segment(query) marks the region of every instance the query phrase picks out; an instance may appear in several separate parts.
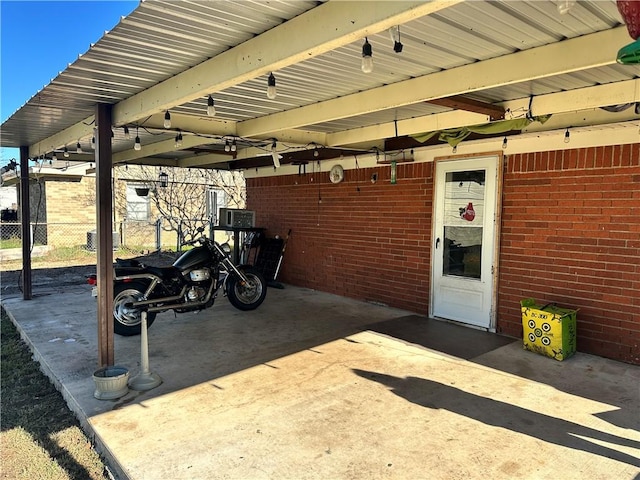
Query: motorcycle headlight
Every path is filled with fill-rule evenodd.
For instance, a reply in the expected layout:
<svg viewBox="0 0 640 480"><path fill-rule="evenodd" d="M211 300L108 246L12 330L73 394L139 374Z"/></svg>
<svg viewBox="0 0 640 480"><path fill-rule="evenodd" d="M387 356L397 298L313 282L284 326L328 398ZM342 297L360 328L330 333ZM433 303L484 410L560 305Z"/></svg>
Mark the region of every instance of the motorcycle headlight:
<svg viewBox="0 0 640 480"><path fill-rule="evenodd" d="M225 255L230 256L231 252L231 248L229 244L228 243L224 243L220 245L220 246Z"/></svg>

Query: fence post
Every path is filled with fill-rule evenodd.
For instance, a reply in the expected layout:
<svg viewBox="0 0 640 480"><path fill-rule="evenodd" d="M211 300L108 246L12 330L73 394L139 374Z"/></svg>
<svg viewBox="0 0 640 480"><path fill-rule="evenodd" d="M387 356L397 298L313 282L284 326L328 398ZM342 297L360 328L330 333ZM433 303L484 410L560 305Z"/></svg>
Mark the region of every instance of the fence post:
<svg viewBox="0 0 640 480"><path fill-rule="evenodd" d="M162 221L162 217L158 217L156 221L156 250L159 252L161 249L161 235Z"/></svg>

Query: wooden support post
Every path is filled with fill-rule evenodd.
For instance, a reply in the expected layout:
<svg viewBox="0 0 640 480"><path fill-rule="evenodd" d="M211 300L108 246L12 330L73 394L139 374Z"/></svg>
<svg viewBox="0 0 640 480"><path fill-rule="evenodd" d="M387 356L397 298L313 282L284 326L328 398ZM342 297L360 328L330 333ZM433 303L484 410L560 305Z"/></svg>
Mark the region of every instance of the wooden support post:
<svg viewBox="0 0 640 480"><path fill-rule="evenodd" d="M96 207L97 229L97 280L98 290L97 305L98 327L98 366L102 367L114 365L114 337L112 316L113 312L113 258L112 187L111 106L106 104L97 104L95 116L97 129L96 136Z"/></svg>
<svg viewBox="0 0 640 480"><path fill-rule="evenodd" d="M20 198L21 220L22 258L22 285L23 299L28 300L32 299L32 280L31 257L31 251L32 239L30 223L31 219L30 210L29 166L28 163L29 148L26 146L20 146Z"/></svg>

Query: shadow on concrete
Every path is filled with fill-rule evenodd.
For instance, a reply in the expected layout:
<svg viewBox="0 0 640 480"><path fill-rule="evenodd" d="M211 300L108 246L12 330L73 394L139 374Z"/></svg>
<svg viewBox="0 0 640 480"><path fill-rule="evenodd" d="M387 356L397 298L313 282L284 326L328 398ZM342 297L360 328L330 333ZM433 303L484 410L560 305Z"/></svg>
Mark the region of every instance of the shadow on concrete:
<svg viewBox="0 0 640 480"><path fill-rule="evenodd" d="M503 402L473 394L439 382L422 378L410 377L403 378L374 372L354 369L355 373L363 378L380 383L388 387L390 391L412 403L431 409L443 409L489 425L506 429L547 442L609 458L635 466L640 468L640 459L624 453L590 441L591 439L616 445L640 449L640 442L610 434Z"/></svg>

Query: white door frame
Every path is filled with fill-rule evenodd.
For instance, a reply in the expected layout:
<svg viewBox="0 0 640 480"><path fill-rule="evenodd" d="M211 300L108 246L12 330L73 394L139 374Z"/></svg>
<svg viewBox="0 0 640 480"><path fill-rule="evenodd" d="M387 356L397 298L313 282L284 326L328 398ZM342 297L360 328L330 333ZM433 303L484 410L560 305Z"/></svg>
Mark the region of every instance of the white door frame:
<svg viewBox="0 0 640 480"><path fill-rule="evenodd" d="M484 329L495 332L497 320L496 310L497 302L497 288L499 257L501 216L502 204L502 185L504 162L502 151L483 154L477 154L460 157L446 157L434 159L433 191L434 199L433 204L431 246L431 273L429 309L429 316L434 317L434 302L436 291L435 279L436 275L435 269L436 255L442 255L442 250L436 248L436 241L442 234L437 227L441 224L441 219L436 218L438 203L437 195L441 194L444 185L438 186L437 183L439 178L438 165L454 166L457 161L463 169L473 169L473 160L481 160L494 159L496 172L495 185L495 200L493 242L491 254L491 273L489 282L491 283L491 303L488 326L478 326L468 323L460 322L467 326ZM441 317L452 321L461 322L457 319L449 319Z"/></svg>

